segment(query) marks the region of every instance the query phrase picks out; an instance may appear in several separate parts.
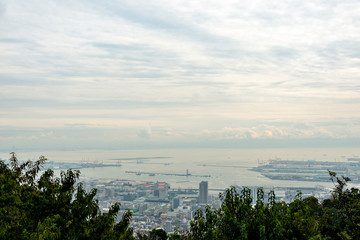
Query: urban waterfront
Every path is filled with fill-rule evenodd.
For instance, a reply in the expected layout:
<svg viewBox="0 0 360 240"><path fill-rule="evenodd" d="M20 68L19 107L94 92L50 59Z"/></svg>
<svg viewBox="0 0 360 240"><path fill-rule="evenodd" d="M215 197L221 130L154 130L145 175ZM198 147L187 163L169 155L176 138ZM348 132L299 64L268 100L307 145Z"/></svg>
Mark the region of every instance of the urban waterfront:
<svg viewBox="0 0 360 240"><path fill-rule="evenodd" d="M309 173L314 175L318 174L319 166L326 168L327 164L334 169L328 170L344 172L344 168L338 167L348 164L350 159L356 162L360 154L360 149L351 148L342 149L166 149L160 150L76 151L38 152L17 152L20 160L36 160L41 154L49 158L44 168L52 168L58 177L60 172L69 168L81 170L81 180L88 191L96 187L100 209L105 212L116 202L120 202L122 211L130 210L133 214L132 226L136 232L145 232L155 228L162 228L171 233L176 225L179 230L187 230L195 210L203 208L207 205L217 208L222 204L218 194L233 185L240 192L243 187L248 187L252 192L253 203L256 203L256 192L259 187L263 187L266 197L269 190L274 190L278 201L291 202L300 190L303 197L314 196L320 200L330 197L330 191L333 186L332 181L324 182L307 181L284 180L266 177L269 171L273 174L280 174L290 170ZM303 169L303 163L317 163L313 173L311 168ZM9 153L1 153L1 159L6 159ZM277 161L281 167L276 166ZM265 172L260 171L265 168Z"/></svg>

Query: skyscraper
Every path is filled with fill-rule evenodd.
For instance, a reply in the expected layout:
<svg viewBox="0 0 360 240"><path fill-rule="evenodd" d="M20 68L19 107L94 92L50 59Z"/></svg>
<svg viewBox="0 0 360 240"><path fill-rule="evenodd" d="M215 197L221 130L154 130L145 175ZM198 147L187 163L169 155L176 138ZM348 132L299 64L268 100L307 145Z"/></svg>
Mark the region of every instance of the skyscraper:
<svg viewBox="0 0 360 240"><path fill-rule="evenodd" d="M208 194L208 182L206 181L202 181L201 183L200 181L199 188L199 203L202 204L207 204Z"/></svg>
<svg viewBox="0 0 360 240"><path fill-rule="evenodd" d="M165 226L165 230L167 233L172 232L172 225L171 221L166 221Z"/></svg>
<svg viewBox="0 0 360 240"><path fill-rule="evenodd" d="M174 198L172 201L172 209L176 209L180 204L180 199L178 198Z"/></svg>

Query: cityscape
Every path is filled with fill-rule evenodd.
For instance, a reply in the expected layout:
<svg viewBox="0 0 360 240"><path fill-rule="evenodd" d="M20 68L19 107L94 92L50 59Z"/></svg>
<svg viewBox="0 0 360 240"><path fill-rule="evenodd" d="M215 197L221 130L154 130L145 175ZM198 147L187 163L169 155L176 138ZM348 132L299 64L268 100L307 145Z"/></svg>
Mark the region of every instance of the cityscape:
<svg viewBox="0 0 360 240"><path fill-rule="evenodd" d="M219 197L219 193L224 193L225 189L215 189L206 181L207 175L202 175L203 180L198 182L198 187L185 188L177 187L172 187L170 183L166 182L109 178L92 178L82 177L81 180L86 190L97 189L97 198L99 202L99 206L102 212L107 212L112 205L116 202L121 202L121 210L117 218L120 220L124 212L129 210L132 214L131 226L135 232L148 233L154 229L160 228L169 233L173 233L175 228L179 231L185 231L189 230L189 224L193 219L195 211L200 208L204 210L207 205L216 209L220 207L222 202ZM275 191L277 201L289 203L294 200L298 193L301 192L303 198L313 196L321 201L330 197L332 188L322 186L320 181L318 185L310 187L249 186L235 185L235 189L239 192L245 187L251 189L252 204L255 205L257 198L257 188L263 188L265 195L265 202L268 202L267 195L271 190ZM326 172L327 177L322 177L329 182L329 172L325 170L334 166L325 161L321 162L311 161L293 161L271 160L266 164L262 163L251 171L264 171L266 177L268 171L279 174L284 173L294 174L291 169L294 169L298 175L305 174L310 174L314 176L321 177L322 171ZM91 163L62 163L50 161L44 166L46 167L65 170L69 168L76 169L83 169L87 168L98 169L98 171L105 167L119 167L119 164ZM359 163L357 159L352 158L347 162L336 162L336 168L340 174L347 173L344 169L351 167L351 171L356 172L360 170L353 167ZM136 176L143 175L151 177L157 173L141 171L129 171ZM182 176L186 178L194 176L188 170L183 174L175 174L175 176ZM311 180L298 177L297 180L305 182ZM172 175L171 173L162 173L163 176ZM137 166L142 166L142 162L137 162ZM295 180L284 177L283 180ZM319 173L319 166L323 168ZM308 168L298 167L300 166L307 166ZM272 179L271 175L268 179Z"/></svg>
<svg viewBox="0 0 360 240"><path fill-rule="evenodd" d="M181 1L150 0L79 1L0 0L0 239L11 240L43 239L170 240L207 240L360 239L360 0L326 1L269 1L265 0Z"/></svg>
<svg viewBox="0 0 360 240"><path fill-rule="evenodd" d="M108 211L109 207L116 202L120 202L122 211L130 210L133 216L131 225L136 232L149 232L153 229L160 228L164 229L169 233L173 232L175 226L180 230L189 230L189 224L193 217L194 212L200 208L205 209L206 204L214 208L219 208L221 204L220 196L213 191L210 195L208 181L200 181L198 189L172 189L168 183L164 182L141 182L117 179L98 179L96 180L84 180L84 185L88 191L93 188L98 189L97 196L100 208L105 212ZM278 201L291 202L300 191L303 197L316 196L319 200L323 200L331 196L330 189L319 187L309 188L283 188L279 187L272 189L264 189L265 194L274 189ZM252 192L253 204L256 204L256 190L261 186L248 186ZM236 186L237 191L240 192L242 188L241 186Z"/></svg>

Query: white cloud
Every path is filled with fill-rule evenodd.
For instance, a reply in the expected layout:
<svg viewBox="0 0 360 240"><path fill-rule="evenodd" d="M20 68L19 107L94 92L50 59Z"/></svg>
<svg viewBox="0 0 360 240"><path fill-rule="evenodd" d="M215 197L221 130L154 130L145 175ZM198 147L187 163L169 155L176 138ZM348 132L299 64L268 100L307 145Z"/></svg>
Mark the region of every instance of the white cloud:
<svg viewBox="0 0 360 240"><path fill-rule="evenodd" d="M260 125L249 127L225 127L220 130L212 130L212 131L205 129L198 133L194 133L194 135L201 138L205 138L223 140L229 140L264 139L308 139L331 138L329 139L359 138L360 134L360 126L343 126L333 123L326 126L319 126L316 124L307 124L299 127L290 125L288 123L284 123L278 126L270 125Z"/></svg>

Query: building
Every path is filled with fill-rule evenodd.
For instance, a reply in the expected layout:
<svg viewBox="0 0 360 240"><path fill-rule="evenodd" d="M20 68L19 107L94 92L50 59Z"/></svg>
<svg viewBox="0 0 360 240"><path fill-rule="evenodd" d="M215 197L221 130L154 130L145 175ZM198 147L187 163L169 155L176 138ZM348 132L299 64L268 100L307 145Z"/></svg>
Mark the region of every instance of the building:
<svg viewBox="0 0 360 240"><path fill-rule="evenodd" d="M179 207L180 203L180 199L178 198L174 198L172 201L172 209L175 209Z"/></svg>
<svg viewBox="0 0 360 240"><path fill-rule="evenodd" d="M172 232L172 225L171 221L166 221L165 226L165 230L167 233Z"/></svg>
<svg viewBox="0 0 360 240"><path fill-rule="evenodd" d="M206 181L202 181L201 183L200 181L199 188L199 203L202 204L207 204L208 194L208 182Z"/></svg>

